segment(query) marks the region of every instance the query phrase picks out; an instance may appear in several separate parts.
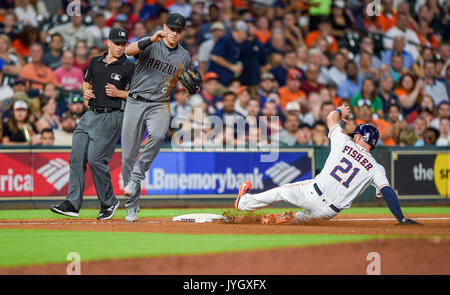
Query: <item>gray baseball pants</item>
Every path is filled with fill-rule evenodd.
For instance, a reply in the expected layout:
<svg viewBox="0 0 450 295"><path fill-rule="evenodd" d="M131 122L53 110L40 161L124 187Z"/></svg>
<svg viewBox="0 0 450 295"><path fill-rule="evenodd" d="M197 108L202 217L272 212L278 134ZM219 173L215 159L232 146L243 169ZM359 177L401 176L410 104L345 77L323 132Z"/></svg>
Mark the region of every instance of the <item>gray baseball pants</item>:
<svg viewBox="0 0 450 295"><path fill-rule="evenodd" d="M122 143L122 175L124 187L131 181L135 182L140 185L145 178L145 174L148 170L154 159L159 152L169 127L170 121L169 102L144 102L128 97L123 120L121 145ZM134 208L138 206L140 194L140 188L138 192L135 196L130 197L126 196L125 208ZM145 131L147 127L149 140L140 153L139 151Z"/></svg>
<svg viewBox="0 0 450 295"><path fill-rule="evenodd" d="M69 158L70 168L69 185L67 198L74 206L79 211L82 205L85 180L86 165L88 162L91 171L98 198L102 206L112 206L117 204L118 200L114 195L110 172L109 163L120 136L123 118L123 112L98 113L88 110L81 118L74 132L72 140L72 150Z"/></svg>

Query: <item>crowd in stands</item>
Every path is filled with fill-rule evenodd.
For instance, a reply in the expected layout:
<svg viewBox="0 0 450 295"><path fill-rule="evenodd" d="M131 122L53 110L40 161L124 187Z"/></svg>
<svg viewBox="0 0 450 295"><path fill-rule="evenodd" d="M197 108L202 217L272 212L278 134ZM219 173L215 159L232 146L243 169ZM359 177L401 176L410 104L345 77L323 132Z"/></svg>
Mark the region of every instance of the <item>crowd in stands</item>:
<svg viewBox="0 0 450 295"><path fill-rule="evenodd" d="M189 97L179 84L170 100L171 127L165 142L187 146L255 144L259 146L276 143L282 146L329 145L326 122L327 115L339 105L348 105L354 112L343 127L350 134L359 123L375 124L381 134L379 144L387 146L450 146L450 3L442 0L149 0L1 0L0 8L0 145L70 145L76 124L88 107L83 100L82 83L90 59L105 52L105 41L111 28L122 27L129 31L130 43L161 29L169 13L178 12L188 19L181 45L190 53L204 79L200 92ZM240 124L245 124L244 133L238 131Z"/></svg>

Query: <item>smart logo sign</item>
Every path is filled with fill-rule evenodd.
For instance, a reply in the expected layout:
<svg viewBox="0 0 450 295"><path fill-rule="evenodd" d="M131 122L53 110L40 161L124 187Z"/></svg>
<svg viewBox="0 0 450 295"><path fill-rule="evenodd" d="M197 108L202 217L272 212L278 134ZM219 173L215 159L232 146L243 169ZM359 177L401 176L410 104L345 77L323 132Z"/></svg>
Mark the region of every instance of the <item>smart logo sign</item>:
<svg viewBox="0 0 450 295"><path fill-rule="evenodd" d="M422 196L425 198L440 197L448 197L450 189L450 153L426 152L422 152L418 151L413 153L405 151L403 152L393 152L393 165L392 182L400 197L415 196Z"/></svg>

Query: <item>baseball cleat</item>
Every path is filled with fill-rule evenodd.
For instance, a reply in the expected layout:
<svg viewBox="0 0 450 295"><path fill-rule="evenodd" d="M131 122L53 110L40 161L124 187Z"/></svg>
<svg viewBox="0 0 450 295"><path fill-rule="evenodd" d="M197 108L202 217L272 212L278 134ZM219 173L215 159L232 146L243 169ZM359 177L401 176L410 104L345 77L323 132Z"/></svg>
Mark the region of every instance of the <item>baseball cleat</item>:
<svg viewBox="0 0 450 295"><path fill-rule="evenodd" d="M78 217L79 215L79 211L75 209L75 208L70 201L66 200L61 203L62 204L57 205L53 205L49 207L50 210L55 213L71 217Z"/></svg>
<svg viewBox="0 0 450 295"><path fill-rule="evenodd" d="M135 182L130 180L128 184L126 185L124 189L124 193L125 195L130 197L134 196L138 193L139 185L139 184Z"/></svg>
<svg viewBox="0 0 450 295"><path fill-rule="evenodd" d="M115 213L117 209L119 206L120 202L118 201L116 205L110 206L102 207L99 214L97 218L97 220L107 220L111 218Z"/></svg>
<svg viewBox="0 0 450 295"><path fill-rule="evenodd" d="M236 199L234 203L234 206L236 210L239 210L238 207L240 199L243 196L249 192L250 192L252 185L250 181L247 181L242 184L241 185L239 189L238 197Z"/></svg>
<svg viewBox="0 0 450 295"><path fill-rule="evenodd" d="M280 215L276 214L268 214L263 217L261 221L262 224L284 224L293 223L295 219L295 214L291 211L287 211Z"/></svg>
<svg viewBox="0 0 450 295"><path fill-rule="evenodd" d="M136 222L138 219L137 214L139 211L139 207L135 207L133 208L127 208L127 216L126 214L125 221L128 222Z"/></svg>

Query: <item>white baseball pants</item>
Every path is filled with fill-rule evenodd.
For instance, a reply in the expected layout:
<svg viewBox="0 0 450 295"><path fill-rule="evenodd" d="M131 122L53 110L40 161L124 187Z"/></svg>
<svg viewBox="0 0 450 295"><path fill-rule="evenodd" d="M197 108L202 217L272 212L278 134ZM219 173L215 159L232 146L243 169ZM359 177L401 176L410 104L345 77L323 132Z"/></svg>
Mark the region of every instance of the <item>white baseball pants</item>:
<svg viewBox="0 0 450 295"><path fill-rule="evenodd" d="M239 210L250 211L256 210L276 202L285 201L304 209L296 213L296 222L300 223L315 220L328 220L339 214L330 207L331 203L327 201L323 195L319 196L313 186L315 182L312 179L299 182L288 184L257 194L246 194L242 196L238 204Z"/></svg>

